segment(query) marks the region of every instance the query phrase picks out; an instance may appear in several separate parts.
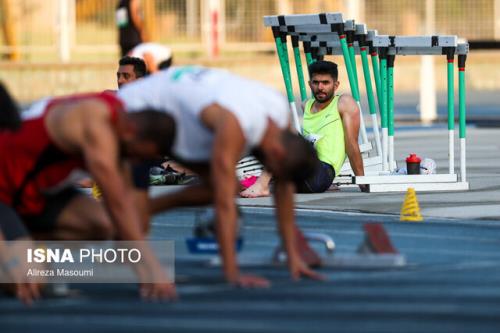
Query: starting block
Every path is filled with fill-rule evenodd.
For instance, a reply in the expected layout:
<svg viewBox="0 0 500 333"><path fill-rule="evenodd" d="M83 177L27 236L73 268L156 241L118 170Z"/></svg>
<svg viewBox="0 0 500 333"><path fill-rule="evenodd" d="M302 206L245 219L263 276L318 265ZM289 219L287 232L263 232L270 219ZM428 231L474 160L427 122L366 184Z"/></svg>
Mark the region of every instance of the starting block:
<svg viewBox="0 0 500 333"><path fill-rule="evenodd" d="M307 241L316 241L322 243L326 249L326 254L322 256L316 255L320 261L312 266L330 268L353 269L388 269L401 268L407 265L405 256L399 253L392 244L388 235L382 224L378 223L368 223L363 226L365 237L358 249L357 253L349 254L339 254L335 253L335 243L331 237L325 234L317 233L305 233L300 237L298 237L299 248L302 252L305 245L308 249L308 253L306 257L311 257L309 251L315 252L309 246ZM239 263L241 267L285 266L287 261L286 254L283 250L282 246L278 246L271 257L243 256L239 256ZM221 266L221 261L218 256L211 258L208 262L208 266Z"/></svg>
<svg viewBox="0 0 500 333"><path fill-rule="evenodd" d="M193 254L219 254L219 245L216 238L216 229L214 212L211 210L207 210L196 215L195 227L193 231L193 237L186 239L186 244L189 252ZM240 234L235 241L235 246L236 252L242 251L244 240ZM238 215L241 216L241 214L238 209Z"/></svg>
<svg viewBox="0 0 500 333"><path fill-rule="evenodd" d="M188 249L190 253L195 254L219 254L219 247L218 243L216 239L211 237L197 238L194 237L186 239L186 244ZM243 247L243 238L239 237L236 241L235 247L237 252L241 251Z"/></svg>

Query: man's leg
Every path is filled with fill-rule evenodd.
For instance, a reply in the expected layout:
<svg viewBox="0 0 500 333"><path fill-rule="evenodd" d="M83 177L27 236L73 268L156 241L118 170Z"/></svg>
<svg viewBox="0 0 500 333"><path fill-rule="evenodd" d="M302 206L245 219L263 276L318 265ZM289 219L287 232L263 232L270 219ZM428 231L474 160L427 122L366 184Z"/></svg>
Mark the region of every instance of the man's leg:
<svg viewBox="0 0 500 333"><path fill-rule="evenodd" d="M27 226L33 234L35 238L66 240L91 240L112 239L115 234L111 220L103 204L74 189L66 189L55 195L48 196L46 207L41 215L34 217L23 217Z"/></svg>
<svg viewBox="0 0 500 333"><path fill-rule="evenodd" d="M213 203L213 191L210 178L209 165L188 165L187 167L194 172L199 175L202 180L201 184L190 186L180 191L173 193L160 196L149 200L149 208L152 215L174 208L181 207L207 205Z"/></svg>
<svg viewBox="0 0 500 333"><path fill-rule="evenodd" d="M331 185L335 176L335 172L332 167L328 164L321 161L317 169L311 177L307 179L303 182L297 185L297 193L322 193L326 191Z"/></svg>
<svg viewBox="0 0 500 333"><path fill-rule="evenodd" d="M264 171L263 172L253 185L249 187L245 190L239 193L241 197L250 198L269 196L270 194L269 184L271 180L271 176L268 172Z"/></svg>
<svg viewBox="0 0 500 333"><path fill-rule="evenodd" d="M56 227L53 234L57 239L74 240L100 240L113 239L116 234L115 229L107 212L103 204L85 195L79 195L74 197L62 211L56 220Z"/></svg>

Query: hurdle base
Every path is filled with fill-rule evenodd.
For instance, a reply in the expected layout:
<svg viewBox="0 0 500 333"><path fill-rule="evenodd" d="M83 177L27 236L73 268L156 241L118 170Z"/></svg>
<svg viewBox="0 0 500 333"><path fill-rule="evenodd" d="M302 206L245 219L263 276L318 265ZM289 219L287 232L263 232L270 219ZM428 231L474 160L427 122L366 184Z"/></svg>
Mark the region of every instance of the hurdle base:
<svg viewBox="0 0 500 333"><path fill-rule="evenodd" d="M406 192L409 188L413 188L419 192L435 192L458 191L466 191L470 189L468 182L458 182L454 183L407 183L385 184L369 184L369 193L394 192Z"/></svg>
<svg viewBox="0 0 500 333"><path fill-rule="evenodd" d="M380 156L375 156L373 157L363 158L363 162L364 168L365 173L370 173L370 174L382 171L382 157ZM348 160L346 160L341 169L340 174L354 174Z"/></svg>
<svg viewBox="0 0 500 333"><path fill-rule="evenodd" d="M418 175L389 175L367 176L353 176L353 183L358 184L366 184L370 185L375 184L390 184L413 183L450 183L457 182L458 178L456 174L431 174L427 175L422 174Z"/></svg>

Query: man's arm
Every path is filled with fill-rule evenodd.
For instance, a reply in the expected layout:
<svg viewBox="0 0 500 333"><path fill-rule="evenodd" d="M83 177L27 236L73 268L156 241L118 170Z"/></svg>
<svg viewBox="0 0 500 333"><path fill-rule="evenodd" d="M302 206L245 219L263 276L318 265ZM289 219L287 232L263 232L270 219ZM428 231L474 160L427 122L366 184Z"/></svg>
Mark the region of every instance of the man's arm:
<svg viewBox="0 0 500 333"><path fill-rule="evenodd" d="M141 229L140 216L134 204L131 188L125 180L123 167L120 163L119 152L119 147L116 136L110 122L107 118L102 116L93 118L88 120L84 128L84 136L82 144L82 151L87 168L101 189L106 206L117 230L119 239L134 240L143 240L144 236Z"/></svg>
<svg viewBox="0 0 500 333"><path fill-rule="evenodd" d="M106 116L107 112L102 115L86 119L83 129L83 141L81 145L84 158L88 169L101 189L106 206L116 228L118 239L134 241L141 241L145 239L139 212L134 203L133 191L125 179L119 156L119 143L110 121ZM134 266L141 281L155 281L155 283L141 284L141 295L146 298L175 298L175 287L169 283L161 266L151 249L146 243L141 246L138 242L143 259L143 265Z"/></svg>
<svg viewBox="0 0 500 333"><path fill-rule="evenodd" d="M145 42L148 40L148 36L147 36L144 28L144 24L142 16L142 11L141 7L140 2L139 0L131 0L130 3L130 12L132 21L134 25L138 30L141 36L142 41Z"/></svg>
<svg viewBox="0 0 500 333"><path fill-rule="evenodd" d="M275 190L274 195L277 215L278 225L284 248L287 254L288 266L292 279L297 280L303 275L313 279L325 279L321 275L309 269L298 253L298 247L296 243L295 230L296 228L293 207L294 209L294 194L295 190L294 185L290 182L277 179L275 185Z"/></svg>
<svg viewBox="0 0 500 333"><path fill-rule="evenodd" d="M237 190L237 185L235 173L236 164L244 148L245 140L243 132L235 116L218 105L212 105L202 112L202 122L214 132L214 139L211 164L211 180L214 191L214 202L216 214L216 227L225 277L230 282L241 286L256 287L264 287L269 285L267 280L254 276L247 276L241 275L237 264L235 246L237 214L234 198Z"/></svg>
<svg viewBox="0 0 500 333"><path fill-rule="evenodd" d="M349 95L342 95L339 100L338 105L338 110L342 120L344 130L344 134L346 151L352 170L356 176L364 176L364 168L363 161L359 147L358 141L360 124L360 113L356 101ZM363 192L367 190L366 186L360 186L360 188Z"/></svg>

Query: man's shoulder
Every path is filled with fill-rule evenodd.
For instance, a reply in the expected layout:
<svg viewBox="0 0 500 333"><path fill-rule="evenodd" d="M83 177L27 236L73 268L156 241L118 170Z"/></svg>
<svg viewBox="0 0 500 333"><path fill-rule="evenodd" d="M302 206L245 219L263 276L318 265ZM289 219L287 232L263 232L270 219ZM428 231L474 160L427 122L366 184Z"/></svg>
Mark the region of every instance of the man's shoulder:
<svg viewBox="0 0 500 333"><path fill-rule="evenodd" d="M339 96L338 101L338 111L340 112L352 110L353 108L357 107L357 103L352 96L353 95L347 94L343 94Z"/></svg>

